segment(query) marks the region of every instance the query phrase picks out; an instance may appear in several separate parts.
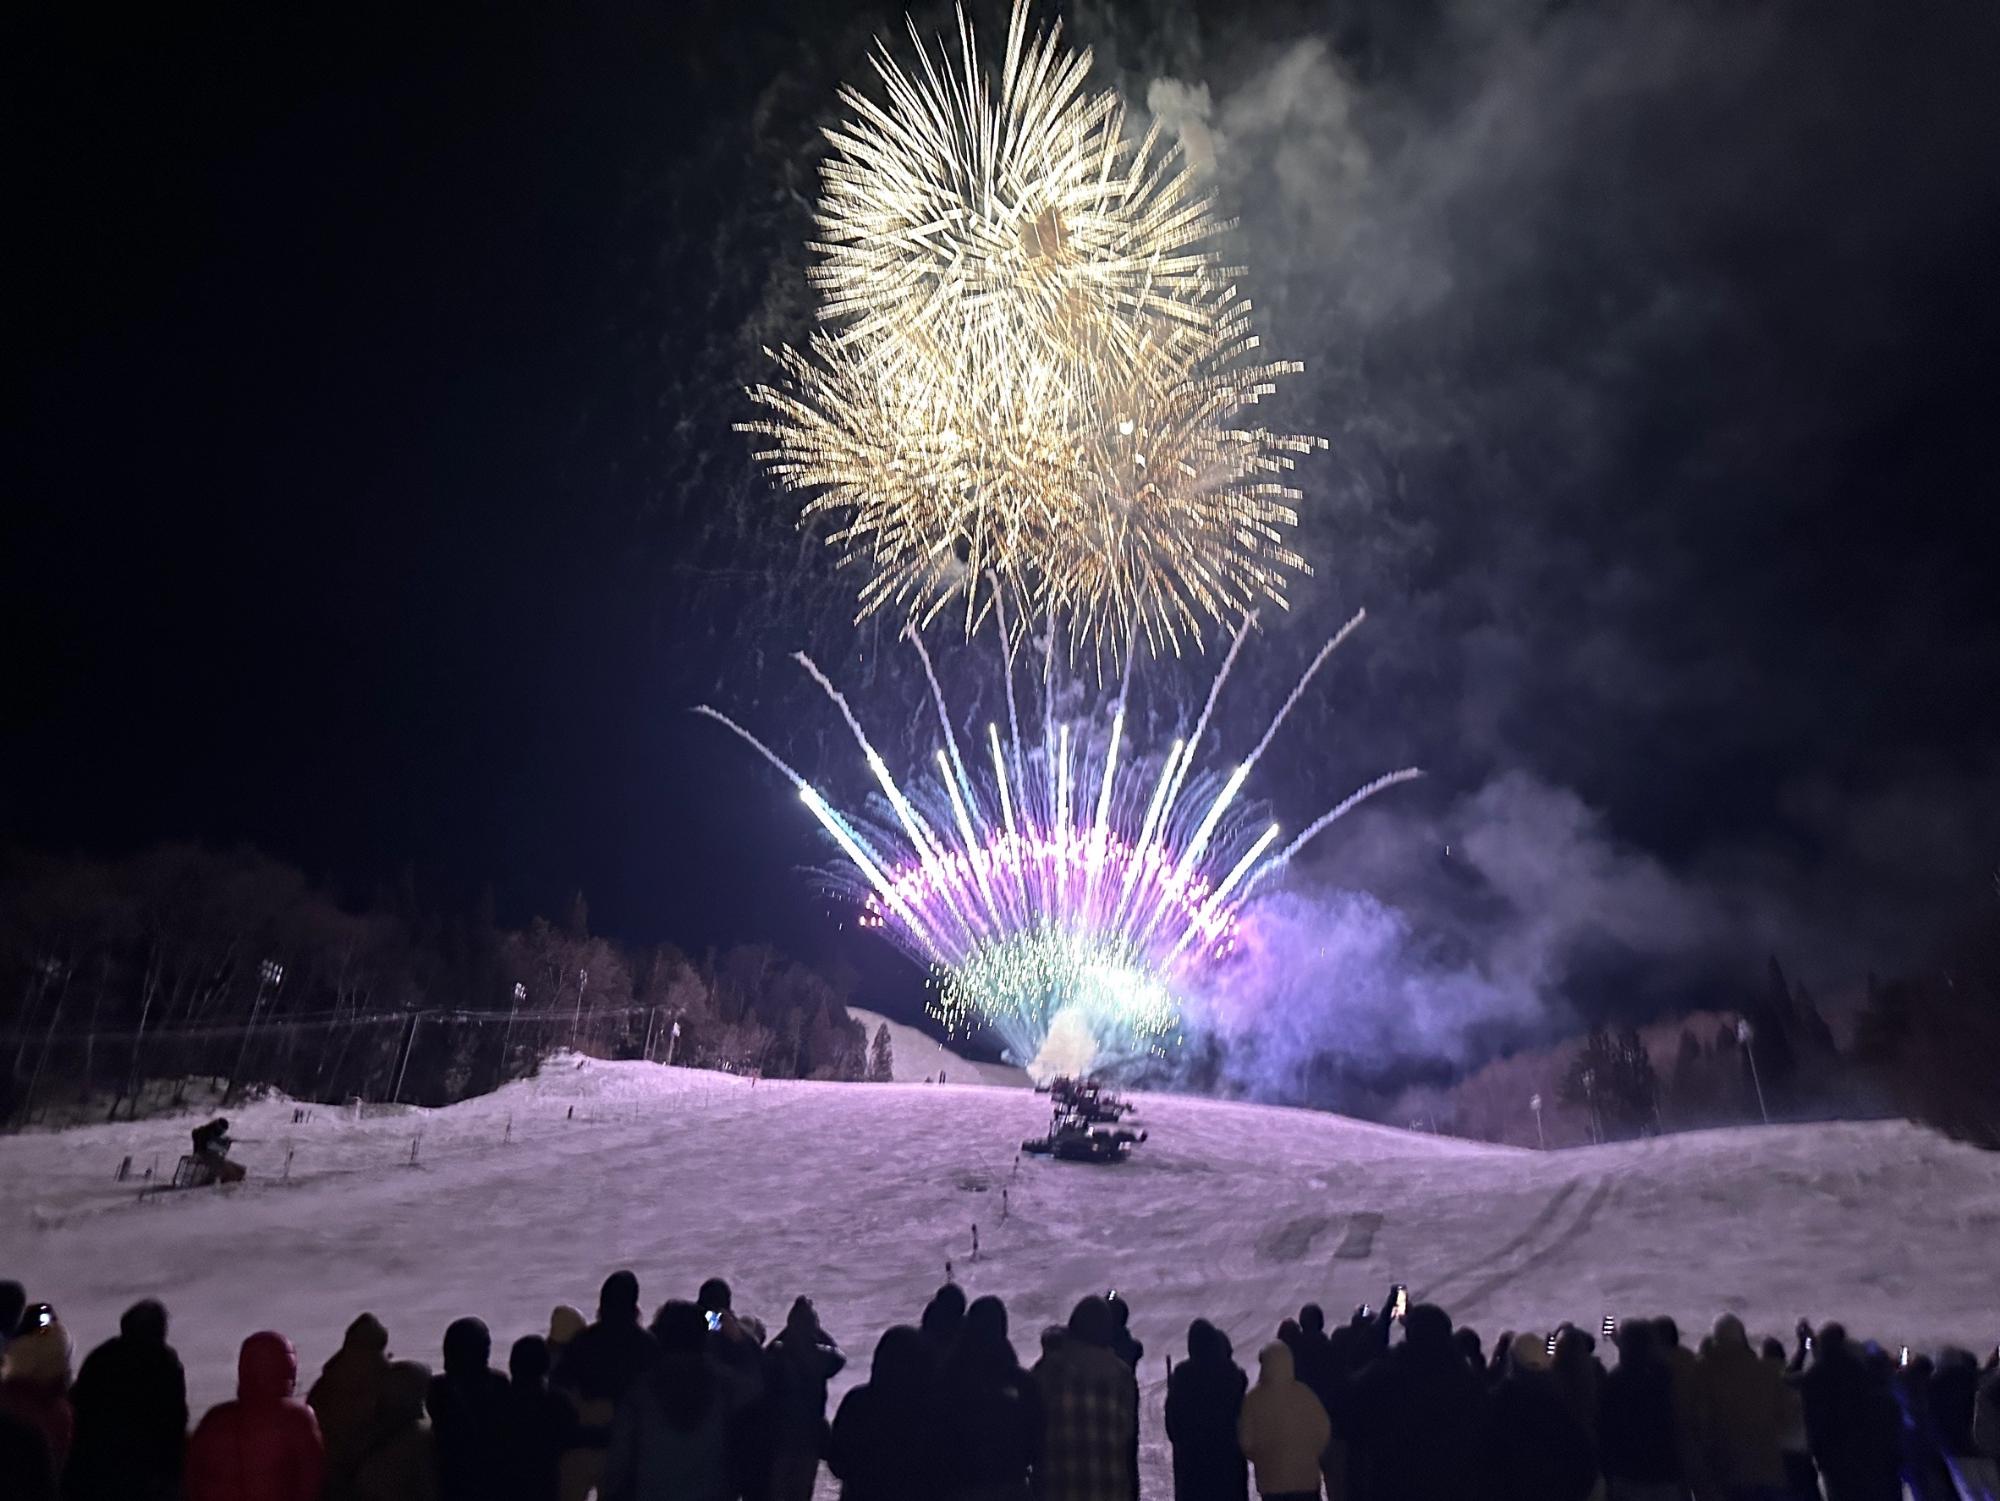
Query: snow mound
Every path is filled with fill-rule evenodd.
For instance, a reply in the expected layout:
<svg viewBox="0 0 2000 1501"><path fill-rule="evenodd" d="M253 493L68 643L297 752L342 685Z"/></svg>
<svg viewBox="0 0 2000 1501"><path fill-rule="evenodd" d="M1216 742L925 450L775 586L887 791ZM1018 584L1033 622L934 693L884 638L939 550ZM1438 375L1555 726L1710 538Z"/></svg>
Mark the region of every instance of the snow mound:
<svg viewBox="0 0 2000 1501"><path fill-rule="evenodd" d="M971 1292L1005 1296L1022 1353L1083 1294L1115 1287L1132 1302L1143 1361L1145 1493L1169 1490L1161 1412L1166 1354L1181 1354L1188 1320L1208 1316L1250 1353L1303 1301L1320 1300L1336 1318L1400 1280L1486 1334L1620 1314L1673 1313L1691 1334L1733 1310L1759 1335L1838 1315L1859 1333L1922 1347L1991 1341L1991 1248L2000 1225L2000 1160L1899 1122L1728 1130L1545 1155L1421 1135L1310 1112L1167 1096L1138 1097L1151 1140L1127 1164L1102 1168L1020 1157L1018 1144L1047 1125L1045 1097L964 1083L866 1085L767 1081L567 1056L490 1096L439 1111L348 1112L267 1100L234 1111L248 1183L176 1194L114 1181L122 1157L170 1175L193 1118L93 1126L1 1139L0 1272L55 1303L84 1351L113 1332L121 1309L147 1294L167 1301L197 1407L229 1394L238 1340L269 1326L294 1338L308 1379L363 1308L385 1320L397 1354L436 1363L445 1324L466 1313L486 1319L499 1346L545 1325L556 1302L591 1308L604 1274L635 1268L648 1307L727 1274L743 1307L776 1323L795 1294L810 1291L860 1377L879 1332L915 1317L949 1265Z"/></svg>

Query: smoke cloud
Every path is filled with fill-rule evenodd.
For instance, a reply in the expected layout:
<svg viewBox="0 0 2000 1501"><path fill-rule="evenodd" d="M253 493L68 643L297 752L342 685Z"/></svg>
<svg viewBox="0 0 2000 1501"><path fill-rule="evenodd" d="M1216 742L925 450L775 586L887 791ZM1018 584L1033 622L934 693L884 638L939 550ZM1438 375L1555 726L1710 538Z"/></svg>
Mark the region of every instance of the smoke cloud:
<svg viewBox="0 0 2000 1501"><path fill-rule="evenodd" d="M2000 628L1960 550L2000 545L1991 508L1967 506L1963 486L1991 481L1971 414L1994 387L2000 314L1979 261L2000 246L2000 157L1983 79L2000 60L2000 21L1965 8L1916 16L1882 7L1468 4L1344 5L1308 23L1221 27L1146 77L1127 80L1240 218L1241 253L1274 353L1307 361L1286 416L1333 438L1333 456L1305 479L1304 549L1319 569L1260 656L1280 677L1340 611L1368 604L1367 663L1334 691L1284 781L1317 797L1370 768L1416 761L1433 774L1328 835L1283 893L1260 899L1214 1017L1253 1086L1285 1090L1315 1054L1460 1063L1551 1029L1740 995L1773 952L1824 991L1920 959L1986 884L2000 849L2000 712L1965 695L2000 678Z"/></svg>

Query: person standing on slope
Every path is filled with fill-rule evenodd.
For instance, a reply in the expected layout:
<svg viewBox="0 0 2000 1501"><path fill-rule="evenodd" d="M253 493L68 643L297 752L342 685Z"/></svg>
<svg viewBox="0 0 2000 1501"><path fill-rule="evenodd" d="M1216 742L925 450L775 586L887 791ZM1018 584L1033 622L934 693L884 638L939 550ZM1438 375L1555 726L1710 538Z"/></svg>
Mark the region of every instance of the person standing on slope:
<svg viewBox="0 0 2000 1501"><path fill-rule="evenodd" d="M768 1398L772 1501L810 1501L827 1433L828 1382L845 1367L845 1356L822 1328L810 1297L796 1298L783 1329L764 1350L765 1382Z"/></svg>
<svg viewBox="0 0 2000 1501"><path fill-rule="evenodd" d="M999 1298L986 1295L971 1303L943 1376L944 1419L952 1464L952 1484L947 1494L959 1501L1028 1501L1039 1456L1043 1422L1039 1390L1033 1377L1022 1369L1008 1335L1007 1311Z"/></svg>
<svg viewBox="0 0 2000 1501"><path fill-rule="evenodd" d="M1782 1446L1788 1403L1782 1373L1752 1349L1742 1321L1727 1313L1716 1321L1711 1338L1699 1360L1705 1446L1703 1472L1712 1478L1724 1501L1762 1501L1784 1494L1787 1478Z"/></svg>
<svg viewBox="0 0 2000 1501"><path fill-rule="evenodd" d="M1523 1333L1495 1356L1504 1356L1505 1372L1492 1390L1489 1471L1493 1501L1586 1501L1599 1481L1591 1436L1575 1418L1552 1376L1553 1361L1543 1337Z"/></svg>
<svg viewBox="0 0 2000 1501"><path fill-rule="evenodd" d="M1188 1358L1172 1370L1165 1405L1165 1427L1173 1452L1174 1501L1246 1501L1249 1469L1236 1434L1248 1384L1245 1374L1235 1362L1228 1337L1205 1319L1195 1319L1187 1335Z"/></svg>
<svg viewBox="0 0 2000 1501"><path fill-rule="evenodd" d="M640 1324L638 1279L630 1270L611 1273L601 1287L597 1321L563 1345L550 1384L571 1399L578 1411L578 1426L561 1466L562 1501L583 1501L601 1477L617 1404L639 1374L651 1367L656 1352L652 1338Z"/></svg>
<svg viewBox="0 0 2000 1501"><path fill-rule="evenodd" d="M1296 1377L1293 1350L1283 1341L1272 1341L1259 1352L1260 1376L1244 1399L1237 1430L1240 1447L1253 1472L1262 1501L1317 1501L1321 1494L1321 1461L1333 1432L1322 1402Z"/></svg>
<svg viewBox="0 0 2000 1501"><path fill-rule="evenodd" d="M446 1330L443 1343L444 1373L433 1379L426 1401L437 1451L439 1492L444 1501L494 1501L503 1483L509 1380L490 1366L491 1336L483 1321L469 1317L456 1320Z"/></svg>
<svg viewBox="0 0 2000 1501"><path fill-rule="evenodd" d="M1138 1398L1135 1374L1113 1350L1117 1326L1108 1302L1094 1295L1081 1300L1071 1314L1065 1337L1053 1344L1033 1371L1042 1392L1045 1424L1039 1485L1042 1501L1133 1501L1137 1496Z"/></svg>
<svg viewBox="0 0 2000 1501"><path fill-rule="evenodd" d="M327 1501L345 1501L352 1478L364 1455L377 1440L383 1390L390 1367L387 1330L372 1313L363 1312L347 1327L341 1348L328 1359L306 1396L320 1426L327 1464Z"/></svg>
<svg viewBox="0 0 2000 1501"><path fill-rule="evenodd" d="M59 1478L68 1460L74 1432L74 1415L69 1399L73 1352L70 1336L50 1305L38 1302L25 1310L19 1331L0 1355L0 1412L7 1412L36 1428L48 1446L54 1471Z"/></svg>
<svg viewBox="0 0 2000 1501"><path fill-rule="evenodd" d="M297 1358L292 1344L282 1334L266 1330L249 1336L240 1348L237 1398L209 1409L188 1443L186 1501L319 1501L324 1480L324 1452L318 1426L310 1408L296 1398Z"/></svg>
<svg viewBox="0 0 2000 1501"><path fill-rule="evenodd" d="M936 1374L920 1331L904 1324L888 1329L876 1344L869 1381L846 1394L833 1421L827 1452L828 1467L841 1482L841 1501L937 1501L947 1494L948 1456L945 1451L943 1416L936 1395Z"/></svg>
<svg viewBox="0 0 2000 1501"><path fill-rule="evenodd" d="M188 1423L185 1377L179 1357L167 1343L168 1317L162 1304L147 1298L122 1315L119 1335L97 1347L86 1359L70 1394L75 1420L75 1435L63 1491L70 1501L171 1501L179 1495Z"/></svg>

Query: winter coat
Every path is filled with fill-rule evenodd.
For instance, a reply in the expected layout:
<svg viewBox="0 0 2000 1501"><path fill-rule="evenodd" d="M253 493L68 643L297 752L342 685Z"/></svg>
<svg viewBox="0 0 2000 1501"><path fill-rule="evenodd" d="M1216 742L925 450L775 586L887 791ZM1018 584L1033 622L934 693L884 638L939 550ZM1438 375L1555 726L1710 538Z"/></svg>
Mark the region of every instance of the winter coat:
<svg viewBox="0 0 2000 1501"><path fill-rule="evenodd" d="M891 1362L879 1346L869 1382L849 1392L841 1402L830 1431L826 1455L827 1466L841 1482L842 1501L936 1501L947 1493L948 1460L942 1410L937 1395L929 1348L914 1330ZM896 1330L882 1340L888 1346Z"/></svg>
<svg viewBox="0 0 2000 1501"><path fill-rule="evenodd" d="M576 1411L567 1398L540 1386L525 1386L518 1382L511 1384L505 1408L502 1439L503 1482L497 1495L508 1501L555 1501L559 1493L559 1467L562 1454L569 1447L577 1425Z"/></svg>
<svg viewBox="0 0 2000 1501"><path fill-rule="evenodd" d="M432 1380L426 1402L437 1458L439 1496L445 1501L490 1501L499 1491L505 1471L505 1439L510 1389L508 1380L498 1372L483 1366L470 1371L448 1372Z"/></svg>
<svg viewBox="0 0 2000 1501"><path fill-rule="evenodd" d="M1331 1425L1321 1401L1296 1377L1294 1354L1284 1343L1274 1341L1259 1351L1260 1379L1244 1398L1237 1431L1239 1444L1253 1471L1259 1494L1268 1496L1320 1491L1320 1460L1331 1437Z"/></svg>
<svg viewBox="0 0 2000 1501"><path fill-rule="evenodd" d="M729 1452L730 1405L724 1384L700 1355L675 1355L664 1358L630 1387L613 1423L600 1495L602 1501L729 1501L732 1491Z"/></svg>
<svg viewBox="0 0 2000 1501"><path fill-rule="evenodd" d="M431 1378L429 1368L416 1362L396 1362L387 1367L380 1389L376 1430L369 1436L368 1446L355 1462L348 1492L353 1501L437 1501L436 1453L432 1434L424 1419L424 1406Z"/></svg>
<svg viewBox="0 0 2000 1501"><path fill-rule="evenodd" d="M32 1425L41 1433L49 1449L55 1471L60 1477L70 1452L74 1430L74 1415L69 1399L72 1348L69 1335L60 1322L52 1322L43 1327L21 1334L9 1341L0 1360L0 1409Z"/></svg>
<svg viewBox="0 0 2000 1501"><path fill-rule="evenodd" d="M1042 1501L1132 1501L1137 1489L1136 1469L1138 1398L1135 1374L1113 1350L1069 1338L1045 1355L1033 1370L1042 1394L1045 1427L1039 1485Z"/></svg>
<svg viewBox="0 0 2000 1501"><path fill-rule="evenodd" d="M87 1357L69 1396L75 1419L75 1438L63 1480L64 1495L72 1501L150 1501L178 1496L184 1464L188 1417L184 1373L180 1360L164 1338L125 1332L102 1344Z"/></svg>
<svg viewBox="0 0 2000 1501"><path fill-rule="evenodd" d="M1248 1378L1230 1357L1227 1344L1211 1329L1206 1343L1191 1332L1189 1358L1175 1367L1169 1381L1165 1407L1165 1427L1173 1451L1174 1501L1246 1501L1249 1471L1236 1433L1244 1402Z"/></svg>
<svg viewBox="0 0 2000 1501"><path fill-rule="evenodd" d="M1296 1377L1318 1396L1330 1413L1333 1400L1332 1391L1336 1378L1332 1345L1325 1330L1301 1330L1291 1343Z"/></svg>
<svg viewBox="0 0 2000 1501"><path fill-rule="evenodd" d="M248 1337L240 1350L237 1399L213 1407L197 1426L188 1446L186 1489L188 1501L318 1501L324 1480L324 1453L318 1426L310 1408L294 1397L298 1360L288 1339L267 1330Z"/></svg>
<svg viewBox="0 0 2000 1501"><path fill-rule="evenodd" d="M604 1401L616 1404L637 1377L652 1365L657 1351L650 1334L636 1322L636 1313L628 1320L601 1320L593 1324L563 1347L552 1375L552 1385L575 1393L580 1403ZM608 1441L608 1431L580 1434L580 1441L602 1448Z"/></svg>
<svg viewBox="0 0 2000 1501"><path fill-rule="evenodd" d="M1707 1415L1704 1389L1700 1377L1698 1356L1691 1350L1677 1343L1657 1349L1656 1353L1670 1371L1676 1442L1683 1476L1697 1493L1707 1496L1713 1489L1705 1470Z"/></svg>
<svg viewBox="0 0 2000 1501"><path fill-rule="evenodd" d="M387 1332L373 1314L363 1313L348 1326L341 1348L327 1362L305 1398L319 1423L326 1454L329 1498L343 1497L358 1464L377 1437L384 1384L390 1367Z"/></svg>
<svg viewBox="0 0 2000 1501"><path fill-rule="evenodd" d="M0 1476L5 1476L9 1501L56 1501L57 1494L55 1466L46 1437L36 1425L0 1409Z"/></svg>
<svg viewBox="0 0 2000 1501"><path fill-rule="evenodd" d="M983 1346L970 1334L963 1336L946 1366L943 1382L943 1404L954 1493L975 1496L1024 1495L1039 1454L1044 1419L1039 1388L1033 1376L1020 1367L1011 1346L1003 1342Z"/></svg>
<svg viewBox="0 0 2000 1501"><path fill-rule="evenodd" d="M379 1442L359 1463L349 1484L348 1495L355 1501L437 1501L436 1451L431 1430L420 1420L399 1427Z"/></svg>
<svg viewBox="0 0 2000 1501"><path fill-rule="evenodd" d="M1800 1380L1811 1452L1819 1466L1829 1501L1901 1501L1901 1415L1886 1382L1868 1369L1852 1350L1824 1351Z"/></svg>
<svg viewBox="0 0 2000 1501"><path fill-rule="evenodd" d="M1499 1382L1491 1397L1491 1462L1489 1468L1492 1501L1586 1501L1598 1480L1597 1466L1591 1436L1578 1424L1549 1373L1540 1370L1515 1368Z"/></svg>
<svg viewBox="0 0 2000 1501"><path fill-rule="evenodd" d="M1669 1484L1681 1479L1682 1467L1674 1416L1672 1373L1663 1361L1649 1357L1635 1363L1624 1359L1605 1377L1599 1403L1599 1453L1606 1478L1649 1484Z"/></svg>
<svg viewBox="0 0 2000 1501"><path fill-rule="evenodd" d="M1404 1501L1460 1501L1480 1494L1483 1484L1487 1395L1482 1380L1465 1361L1457 1346L1447 1337L1440 1341L1404 1342L1361 1373L1345 1406L1344 1421L1370 1487L1360 1494Z"/></svg>
<svg viewBox="0 0 2000 1501"><path fill-rule="evenodd" d="M836 1344L822 1333L814 1335L788 1326L764 1351L764 1383L768 1395L769 1443L774 1450L784 1452L809 1450L816 1456L824 1446L829 1381L845 1367L846 1359Z"/></svg>
<svg viewBox="0 0 2000 1501"><path fill-rule="evenodd" d="M1780 1488L1785 1480L1781 1438L1787 1419L1786 1390L1781 1372L1751 1349L1740 1323L1729 1318L1719 1322L1712 1344L1699 1362L1703 1398L1705 1474L1724 1490Z"/></svg>

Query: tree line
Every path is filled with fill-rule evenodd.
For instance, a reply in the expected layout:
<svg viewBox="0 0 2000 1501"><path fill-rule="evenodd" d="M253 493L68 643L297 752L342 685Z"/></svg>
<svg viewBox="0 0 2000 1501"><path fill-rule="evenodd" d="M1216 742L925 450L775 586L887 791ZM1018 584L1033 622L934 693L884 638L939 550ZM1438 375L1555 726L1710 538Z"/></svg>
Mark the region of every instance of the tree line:
<svg viewBox="0 0 2000 1501"><path fill-rule="evenodd" d="M1580 1037L1499 1059L1450 1084L1406 1090L1383 1115L1399 1123L1513 1145L1553 1147L1734 1124L1897 1113L1989 1150L2000 1146L2000 942L2000 902L1966 924L1933 963L1908 976L1886 981L1872 976L1838 1037L1811 992L1771 957L1760 988L1748 988L1733 1006L1638 1025L1593 1027Z"/></svg>
<svg viewBox="0 0 2000 1501"><path fill-rule="evenodd" d="M781 1077L855 1080L887 1076L892 1065L886 1028L873 1042L846 1009L847 991L838 981L759 944L693 958L670 944L635 948L592 933L581 894L559 921L538 917L519 929L501 928L489 910L457 915L424 908L408 881L352 911L315 887L295 868L251 850L172 844L117 858L12 853L0 858L0 1123L116 1116L209 1094L227 1100L267 1086L302 1099L449 1103L526 1075L555 1047Z"/></svg>

